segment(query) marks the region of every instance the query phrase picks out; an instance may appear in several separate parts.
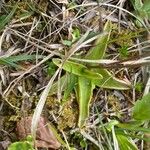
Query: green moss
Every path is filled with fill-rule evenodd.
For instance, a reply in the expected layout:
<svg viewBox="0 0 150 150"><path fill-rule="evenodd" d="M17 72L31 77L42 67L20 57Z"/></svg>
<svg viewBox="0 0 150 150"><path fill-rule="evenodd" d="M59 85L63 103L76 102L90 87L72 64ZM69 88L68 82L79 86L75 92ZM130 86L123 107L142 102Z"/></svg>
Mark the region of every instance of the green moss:
<svg viewBox="0 0 150 150"><path fill-rule="evenodd" d="M62 110L61 113L61 114L58 120L58 128L62 130L69 128L73 128L76 124L78 119L78 108L76 104L72 101L67 101L64 105Z"/></svg>

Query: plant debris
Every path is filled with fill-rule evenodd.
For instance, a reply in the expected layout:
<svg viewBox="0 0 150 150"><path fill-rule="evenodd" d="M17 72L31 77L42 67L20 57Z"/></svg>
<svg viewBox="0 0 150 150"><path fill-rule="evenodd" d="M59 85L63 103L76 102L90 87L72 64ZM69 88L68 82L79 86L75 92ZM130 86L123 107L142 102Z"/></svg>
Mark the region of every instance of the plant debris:
<svg viewBox="0 0 150 150"><path fill-rule="evenodd" d="M58 141L54 134L47 125L45 118L41 117L39 121L36 133L36 136L35 147L47 148L58 149L61 145ZM19 140L23 140L24 139L29 135L31 135L31 126L32 118L30 115L29 117L21 118L21 120L17 122L17 128L16 128Z"/></svg>

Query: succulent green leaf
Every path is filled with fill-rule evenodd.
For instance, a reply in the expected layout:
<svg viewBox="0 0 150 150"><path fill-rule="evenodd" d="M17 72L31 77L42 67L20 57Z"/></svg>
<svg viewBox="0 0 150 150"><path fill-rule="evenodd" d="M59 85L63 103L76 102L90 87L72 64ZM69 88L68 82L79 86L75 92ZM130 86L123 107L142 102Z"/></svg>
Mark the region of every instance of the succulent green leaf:
<svg viewBox="0 0 150 150"><path fill-rule="evenodd" d="M11 144L8 148L8 150L35 150L33 147L33 139L30 135L28 136L27 137L25 141L23 141L15 142Z"/></svg>
<svg viewBox="0 0 150 150"><path fill-rule="evenodd" d="M54 82L49 93L49 96L57 93L58 89L59 84L60 85L63 86L63 91L66 90L67 84L68 83L67 80L68 82L67 75L62 76L59 80L59 81Z"/></svg>
<svg viewBox="0 0 150 150"><path fill-rule="evenodd" d="M81 64L70 61L65 61L65 62L62 67L64 70L76 75L91 79L102 79L102 75L98 73L96 73L90 70L85 66ZM61 67L61 59L53 59L53 63L57 65L59 67Z"/></svg>
<svg viewBox="0 0 150 150"><path fill-rule="evenodd" d="M105 24L104 31L103 33L99 35L99 37L96 41L94 45L95 45L95 47L91 49L90 50L85 57L85 59L95 60L96 59L100 59L104 57L108 42L110 37L111 29L111 24L109 21Z"/></svg>
<svg viewBox="0 0 150 150"><path fill-rule="evenodd" d="M94 86L91 81L91 80L88 79L84 77L79 77L78 80L78 86L77 93L78 97L79 111L79 116L78 125L81 129L84 126L85 122L89 115L89 107L93 92Z"/></svg>
<svg viewBox="0 0 150 150"><path fill-rule="evenodd" d="M137 132L150 133L150 129L148 128L146 128L138 126L138 123L137 125L125 124L119 124L117 125L120 129L128 131L132 131L133 133L133 131ZM143 125L142 122L141 125Z"/></svg>
<svg viewBox="0 0 150 150"><path fill-rule="evenodd" d="M117 126L124 129L130 129L130 130L140 127L143 123L143 121L131 121L127 123L119 123Z"/></svg>
<svg viewBox="0 0 150 150"><path fill-rule="evenodd" d="M111 120L106 124L105 128L110 132L111 132L113 127L116 126L119 122L116 120Z"/></svg>
<svg viewBox="0 0 150 150"><path fill-rule="evenodd" d="M143 97L141 100L137 100L134 107L133 108L133 118L136 120L144 120L142 121L150 120L150 93L144 96Z"/></svg>
<svg viewBox="0 0 150 150"><path fill-rule="evenodd" d="M7 149L10 150L35 150L31 144L29 142L25 141L23 142L16 142L10 145L11 146Z"/></svg>
<svg viewBox="0 0 150 150"><path fill-rule="evenodd" d="M79 114L78 125L81 129L85 124L86 119L89 115L89 107L95 85L103 88L114 89L124 90L130 88L130 83L127 83L112 76L107 70L103 69L88 69L85 65L77 63L78 62L68 61L68 60L63 63L60 59L53 59L53 63L59 67L70 73L75 75L78 80L78 84L77 82L74 82L75 83L71 86L71 90L74 85L75 89L79 106ZM92 49L89 52L85 57L87 59L93 60L98 59L100 59L104 57L110 36L111 30L111 23L107 22L105 25L104 31L97 40L95 44L96 46ZM70 89L69 92L66 93L70 93ZM76 83L77 83L77 87L76 84Z"/></svg>
<svg viewBox="0 0 150 150"><path fill-rule="evenodd" d="M101 69L98 68L93 70L94 71L101 74L103 77L104 78L100 80L94 79L96 80L92 80L93 84L94 84L99 87L103 88L112 89L122 90L126 90L130 88L131 88L131 87L130 83L128 83L122 80L116 78L111 75L110 72L109 72L105 69Z"/></svg>
<svg viewBox="0 0 150 150"><path fill-rule="evenodd" d="M116 137L118 141L120 150L138 150L138 149L135 144L132 140L132 139L123 135L119 134L116 133Z"/></svg>
<svg viewBox="0 0 150 150"><path fill-rule="evenodd" d="M60 87L63 92L64 90L64 95L63 100L66 100L69 95L70 94L77 83L78 81L77 76L76 76L73 74L66 74L60 78L59 81L54 82L51 89L49 93L49 96L53 95L57 93L59 86L58 88L59 84L61 87Z"/></svg>
<svg viewBox="0 0 150 150"><path fill-rule="evenodd" d="M146 18L149 17L150 17L150 1L148 0L143 1L141 0L131 0L131 1L136 12L136 14L140 15L136 17L138 17L141 21L142 20L146 17Z"/></svg>
<svg viewBox="0 0 150 150"><path fill-rule="evenodd" d="M135 10L141 10L141 9L143 5L142 0L135 0L134 1L133 5ZM132 0L132 1L133 1L133 0Z"/></svg>
<svg viewBox="0 0 150 150"><path fill-rule="evenodd" d="M77 76L73 74L67 74L67 82L66 89L64 91L63 101L66 101L67 99L70 95L70 94L73 90L77 82Z"/></svg>
<svg viewBox="0 0 150 150"><path fill-rule="evenodd" d="M142 10L146 13L144 14L148 16L149 18L150 16L150 1L149 0L145 0L144 3L143 8L142 6Z"/></svg>

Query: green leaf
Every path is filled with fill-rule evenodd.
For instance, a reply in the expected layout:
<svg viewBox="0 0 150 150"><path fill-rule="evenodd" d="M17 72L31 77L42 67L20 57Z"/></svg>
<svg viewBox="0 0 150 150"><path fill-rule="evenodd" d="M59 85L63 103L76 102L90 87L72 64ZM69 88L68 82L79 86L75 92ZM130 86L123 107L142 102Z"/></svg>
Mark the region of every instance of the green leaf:
<svg viewBox="0 0 150 150"><path fill-rule="evenodd" d="M15 5L12 10L9 14L10 15L7 15L4 19L4 17L3 15L0 19L0 31L4 28L7 23L9 23L13 16L17 8L17 5Z"/></svg>
<svg viewBox="0 0 150 150"><path fill-rule="evenodd" d="M103 77L103 79L99 80L100 79L96 80L97 79L91 81L93 82L93 83L98 86L104 88L112 89L125 90L130 88L130 84L125 82L126 81L120 80L112 76L107 70L103 69L96 68L98 69L92 69L93 71L102 75ZM112 28L111 24L109 21L105 24L104 31L105 33L101 35L100 36L96 42L96 47L90 50L86 57L84 58L89 59L100 59L104 57L107 46L110 36L110 35Z"/></svg>
<svg viewBox="0 0 150 150"><path fill-rule="evenodd" d="M62 41L63 45L69 46L70 47L72 45L72 41L68 40L64 40Z"/></svg>
<svg viewBox="0 0 150 150"><path fill-rule="evenodd" d="M125 130L132 131L133 133L133 131L146 133L150 133L150 129L149 128L139 127L128 127L130 126L126 127L128 126L124 127L125 128L122 127L115 130ZM118 126L119 126L119 125L118 124Z"/></svg>
<svg viewBox="0 0 150 150"><path fill-rule="evenodd" d="M78 125L81 129L84 125L86 120L89 115L89 107L93 92L94 86L90 80L84 77L79 77L78 80L78 86L77 93L78 97L79 111L79 116Z"/></svg>
<svg viewBox="0 0 150 150"><path fill-rule="evenodd" d="M145 0L144 3L143 8L142 6L142 10L146 13L145 14L146 17L150 17L150 1L149 0Z"/></svg>
<svg viewBox="0 0 150 150"><path fill-rule="evenodd" d="M139 11L143 9L142 8L143 4L141 0L134 0L134 9Z"/></svg>
<svg viewBox="0 0 150 150"><path fill-rule="evenodd" d="M89 107L91 99L93 92L94 87L95 89L95 85L96 85L100 87L112 89L117 89L122 90L131 88L130 87L130 85L124 81L117 79L110 74L107 70L103 69L88 69L85 65L70 61L65 61L62 66L62 62L61 59L53 59L52 62L66 71L71 73L77 76L78 80L78 84L77 88L75 88L76 93L79 106L79 114L78 125L81 129L84 125L86 120L89 115ZM104 32L97 40L95 46L96 44L96 47L90 50L86 57L84 58L89 59L100 59L104 57L108 42L110 37L111 29L111 23L109 22L108 21L105 25ZM71 89L76 85L75 84L71 86ZM104 80L103 78L104 75Z"/></svg>
<svg viewBox="0 0 150 150"><path fill-rule="evenodd" d="M135 20L135 24L139 27L143 27L144 21L143 22L143 17L137 15L137 19Z"/></svg>
<svg viewBox="0 0 150 150"><path fill-rule="evenodd" d="M110 132L111 132L113 127L117 125L119 122L116 120L110 120L105 126L106 129Z"/></svg>
<svg viewBox="0 0 150 150"><path fill-rule="evenodd" d="M77 76L73 74L67 74L67 82L66 89L64 91L63 102L67 100L67 99L70 95L70 94L73 90L77 82Z"/></svg>
<svg viewBox="0 0 150 150"><path fill-rule="evenodd" d="M119 123L117 126L121 128L127 129L131 129L131 130L140 126L143 124L143 121L131 121L127 123Z"/></svg>
<svg viewBox="0 0 150 150"><path fill-rule="evenodd" d="M88 145L87 141L84 139L80 141L80 145L82 149L87 147Z"/></svg>
<svg viewBox="0 0 150 150"><path fill-rule="evenodd" d="M144 136L139 134L140 135L135 134L132 134L132 131L130 134L126 133L121 134L119 131L119 134L123 135L123 136L136 139L143 140L147 142L150 142L150 138L146 137L142 137ZM147 133L146 132L146 134L147 134Z"/></svg>
<svg viewBox="0 0 150 150"><path fill-rule="evenodd" d="M85 59L95 60L96 59L100 59L104 57L108 42L110 37L111 29L111 23L108 21L105 25L104 29L104 33L100 34L98 39L96 41L94 45L96 45L95 47L89 50L89 54L88 52L87 55L86 54Z"/></svg>
<svg viewBox="0 0 150 150"><path fill-rule="evenodd" d="M150 1L149 0L145 0L142 8L144 12L145 11L146 13L150 13Z"/></svg>
<svg viewBox="0 0 150 150"><path fill-rule="evenodd" d="M72 42L74 42L78 39L80 38L80 30L78 28L74 28L76 29L73 29L72 38Z"/></svg>
<svg viewBox="0 0 150 150"><path fill-rule="evenodd" d="M107 69L102 69L96 68L98 69L93 69L94 72L100 73L103 77L103 79L99 80L92 80L93 84L94 84L99 87L104 88L110 89L125 90L129 89L131 87L130 83L128 83L122 80L120 80L114 77L110 74L111 73L106 70Z"/></svg>
<svg viewBox="0 0 150 150"><path fill-rule="evenodd" d="M144 121L138 121L140 120L136 121L138 120L134 121L131 121L127 123L121 123L117 124L117 127L120 127L115 130L121 130L134 131L139 132L150 133L150 129L148 128L141 127L144 123Z"/></svg>
<svg viewBox="0 0 150 150"><path fill-rule="evenodd" d="M33 139L30 135L28 136L27 137L25 141L15 142L11 144L8 148L8 150L35 150L33 147Z"/></svg>
<svg viewBox="0 0 150 150"><path fill-rule="evenodd" d="M49 96L53 95L57 93L59 86L58 88L59 85L63 87L59 87L63 90L61 91L65 91L64 94L63 100L65 100L68 96L72 90L73 87L74 89L76 82L77 84L77 77L75 75L71 74L72 75L68 74L66 74L60 78L59 81L54 82L49 93Z"/></svg>
<svg viewBox="0 0 150 150"><path fill-rule="evenodd" d="M144 0L142 3L142 0L131 0L132 3L136 12L139 16L136 16L141 19L139 20L143 20L146 16L146 18L149 17L150 17L150 1L148 0Z"/></svg>
<svg viewBox="0 0 150 150"><path fill-rule="evenodd" d="M8 149L9 150L35 150L31 144L32 143L27 142L29 141L26 141L22 142L16 142L10 145Z"/></svg>
<svg viewBox="0 0 150 150"><path fill-rule="evenodd" d="M118 141L120 149L121 150L138 150L138 149L135 144L132 140L132 139L117 133L116 132L116 137Z"/></svg>
<svg viewBox="0 0 150 150"><path fill-rule="evenodd" d="M48 66L47 71L48 75L52 76L53 75L54 75L57 69L57 66L52 62L48 62L47 64Z"/></svg>
<svg viewBox="0 0 150 150"><path fill-rule="evenodd" d="M133 108L133 118L136 120L144 120L142 121L150 120L150 93L144 96L143 97L141 100L136 101L135 106Z"/></svg>
<svg viewBox="0 0 150 150"><path fill-rule="evenodd" d="M60 86L63 86L63 90L62 88L63 91L66 90L67 84L68 83L67 80L67 75L62 76L59 80L59 81L54 82L49 93L49 96L53 95L57 93L59 87L58 86L60 82Z"/></svg>
<svg viewBox="0 0 150 150"><path fill-rule="evenodd" d="M116 128L115 132L119 135L121 135L130 139L132 138L142 140L146 141L144 142L147 143L145 142L150 142L150 140L149 136L143 136L143 134L137 134L139 135L132 133L134 132L125 132L124 130L120 131L119 132ZM148 134L147 132L145 135ZM140 132L139 130L138 132Z"/></svg>
<svg viewBox="0 0 150 150"><path fill-rule="evenodd" d="M65 61L65 62L62 67L64 70L74 74L80 76L91 79L102 79L102 75L98 73L96 73L88 69L87 68L87 67L81 64L70 61ZM57 65L59 67L61 67L61 60L59 59L53 59L53 63Z"/></svg>

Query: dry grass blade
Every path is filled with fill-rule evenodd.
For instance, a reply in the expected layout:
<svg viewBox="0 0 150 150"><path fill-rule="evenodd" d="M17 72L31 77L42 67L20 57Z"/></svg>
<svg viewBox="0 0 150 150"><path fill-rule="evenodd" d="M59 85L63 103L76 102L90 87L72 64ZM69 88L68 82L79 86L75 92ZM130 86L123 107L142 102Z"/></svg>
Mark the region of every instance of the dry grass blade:
<svg viewBox="0 0 150 150"><path fill-rule="evenodd" d="M59 67L53 76L50 80L46 87L42 93L42 94L38 103L34 112L32 121L31 126L31 131L32 135L34 138L35 140L36 135L36 131L39 120L43 109L44 105L46 101L46 99L48 95L50 90L53 83L53 82L57 76L60 70L60 69Z"/></svg>
<svg viewBox="0 0 150 150"><path fill-rule="evenodd" d="M126 60L122 61L114 60L105 59L95 60L81 59L75 58L71 58L69 59L76 60L82 62L83 62L87 63L87 66L90 68L101 68L99 67L106 68L118 68L133 67L142 66L146 66L150 64L149 55L148 57L144 57L136 60L132 59L134 60ZM89 64L88 63L92 63L96 65L88 65Z"/></svg>
<svg viewBox="0 0 150 150"><path fill-rule="evenodd" d="M150 76L148 76L148 79L144 90L144 94L142 95L147 95L150 91Z"/></svg>
<svg viewBox="0 0 150 150"><path fill-rule="evenodd" d="M107 3L99 3L100 6L106 6L118 9L129 14L130 15L135 18L144 26L148 33L150 33L149 29L148 28L145 23L142 22L137 16L125 9L121 7ZM73 9L79 7L86 7L93 6L97 6L97 3L93 2L94 3L90 3L79 5L77 5L68 9L68 10Z"/></svg>
<svg viewBox="0 0 150 150"><path fill-rule="evenodd" d="M33 37L30 37L31 41L30 39L28 42L38 48L49 53L53 53L51 54L62 57L64 56L58 52L50 50L48 49L58 49L56 48L61 49L63 48L61 44L59 44L53 45L55 44L50 45L44 42ZM28 39L28 35L26 35L22 33L9 28L8 29L13 32L11 33L19 37L25 41L27 41L26 36ZM41 46L38 44L36 42L40 43L45 45L45 47ZM31 40L35 40L35 42L32 42ZM48 48L45 48L46 47Z"/></svg>
<svg viewBox="0 0 150 150"><path fill-rule="evenodd" d="M92 137L84 131L81 131L81 134L87 139L93 143L100 149L100 144Z"/></svg>
<svg viewBox="0 0 150 150"><path fill-rule="evenodd" d="M29 73L35 69L39 66L42 65L42 64L53 56L53 54L51 54L46 57L41 61L37 64L29 69L23 73L17 78L16 78L11 82L3 93L3 97L5 98L6 97L10 94L11 91L15 86L25 75Z"/></svg>
<svg viewBox="0 0 150 150"><path fill-rule="evenodd" d="M121 150L119 148L118 141L116 137L115 130L114 129L114 125L112 128L112 133L114 146L114 150Z"/></svg>

